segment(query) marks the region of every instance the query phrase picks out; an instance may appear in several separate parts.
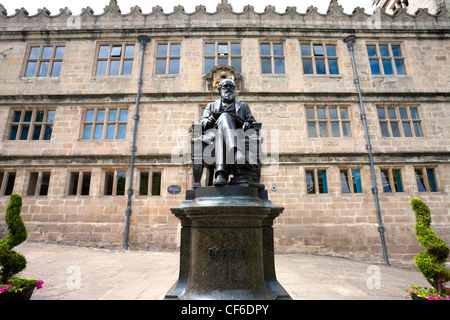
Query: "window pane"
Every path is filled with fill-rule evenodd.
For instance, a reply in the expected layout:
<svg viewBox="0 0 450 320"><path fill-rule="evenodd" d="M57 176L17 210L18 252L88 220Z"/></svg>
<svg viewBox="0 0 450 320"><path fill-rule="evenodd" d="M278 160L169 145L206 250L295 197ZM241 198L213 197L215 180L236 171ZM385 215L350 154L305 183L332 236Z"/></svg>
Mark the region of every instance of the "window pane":
<svg viewBox="0 0 450 320"><path fill-rule="evenodd" d="M13 192L15 180L16 174L15 172L9 172L8 174L7 183L6 181L6 186L4 194L6 196L11 195Z"/></svg>
<svg viewBox="0 0 450 320"><path fill-rule="evenodd" d="M387 138L385 137L389 137L389 132L387 124L387 122L380 122L381 134L381 136Z"/></svg>
<svg viewBox="0 0 450 320"><path fill-rule="evenodd" d="M114 172L106 172L105 175L105 184L104 195L112 195L114 179Z"/></svg>
<svg viewBox="0 0 450 320"><path fill-rule="evenodd" d="M348 122L344 122L342 123L343 135L345 137L351 137L350 123Z"/></svg>
<svg viewBox="0 0 450 320"><path fill-rule="evenodd" d="M262 58L261 61L262 73L264 74L268 74L272 73L271 63L271 59Z"/></svg>
<svg viewBox="0 0 450 320"><path fill-rule="evenodd" d="M43 50L42 59L50 59L51 57L52 52L53 48L54 47L44 47Z"/></svg>
<svg viewBox="0 0 450 320"><path fill-rule="evenodd" d="M416 137L422 137L423 135L420 122L413 122L413 124L415 132Z"/></svg>
<svg viewBox="0 0 450 320"><path fill-rule="evenodd" d="M404 60L395 60L396 70L397 70L397 74L402 75L406 74L406 70L404 62Z"/></svg>
<svg viewBox="0 0 450 320"><path fill-rule="evenodd" d="M329 57L336 57L336 53L335 46L333 45L326 45L327 55Z"/></svg>
<svg viewBox="0 0 450 320"><path fill-rule="evenodd" d="M394 57L402 57L402 53L401 50L400 45L393 45L391 46L392 52Z"/></svg>
<svg viewBox="0 0 450 320"><path fill-rule="evenodd" d="M337 110L337 108L333 107L331 108L329 108L330 119L338 119Z"/></svg>
<svg viewBox="0 0 450 320"><path fill-rule="evenodd" d="M115 133L115 125L113 124L109 124L107 127L107 134L106 139L114 139Z"/></svg>
<svg viewBox="0 0 450 320"><path fill-rule="evenodd" d="M97 56L101 58L105 58L109 57L109 46L100 46L99 51L99 56Z"/></svg>
<svg viewBox="0 0 450 320"><path fill-rule="evenodd" d="M386 117L385 113L384 108L377 108L378 118L381 120L386 119Z"/></svg>
<svg viewBox="0 0 450 320"><path fill-rule="evenodd" d="M32 111L25 111L25 114L23 122L30 122L32 117Z"/></svg>
<svg viewBox="0 0 450 320"><path fill-rule="evenodd" d="M283 56L284 54L283 45L281 44L273 44L274 57L275 56Z"/></svg>
<svg viewBox="0 0 450 320"><path fill-rule="evenodd" d="M269 56L271 55L270 44L260 44L260 52L261 56Z"/></svg>
<svg viewBox="0 0 450 320"><path fill-rule="evenodd" d="M170 56L180 56L180 51L181 45L179 44L171 44L170 49Z"/></svg>
<svg viewBox="0 0 450 320"><path fill-rule="evenodd" d="M98 110L97 113L96 121L100 121L103 122L105 118L105 110Z"/></svg>
<svg viewBox="0 0 450 320"><path fill-rule="evenodd" d="M326 170L319 170L317 171L318 177L318 181L319 193L328 193L327 182L326 174Z"/></svg>
<svg viewBox="0 0 450 320"><path fill-rule="evenodd" d="M311 56L311 52L310 45L308 44L301 44L301 52L302 56Z"/></svg>
<svg viewBox="0 0 450 320"><path fill-rule="evenodd" d="M166 59L157 59L156 68L156 74L166 74Z"/></svg>
<svg viewBox="0 0 450 320"><path fill-rule="evenodd" d="M218 53L219 57L221 55L228 55L228 44L218 44Z"/></svg>
<svg viewBox="0 0 450 320"><path fill-rule="evenodd" d="M219 65L224 64L224 65L228 65L228 58L219 57L217 61L218 66Z"/></svg>
<svg viewBox="0 0 450 320"><path fill-rule="evenodd" d="M241 60L240 58L234 58L232 59L231 60L231 65L234 66L237 72L242 73L242 69Z"/></svg>
<svg viewBox="0 0 450 320"><path fill-rule="evenodd" d="M307 119L315 119L314 108L306 108Z"/></svg>
<svg viewBox="0 0 450 320"><path fill-rule="evenodd" d="M89 172L83 172L82 177L81 194L82 195L89 195L91 178L91 173Z"/></svg>
<svg viewBox="0 0 450 320"><path fill-rule="evenodd" d="M316 124L317 123L312 122L308 122L308 137L311 138L315 138L317 137Z"/></svg>
<svg viewBox="0 0 450 320"><path fill-rule="evenodd" d="M408 119L407 109L405 108L399 108L400 116L401 119Z"/></svg>
<svg viewBox="0 0 450 320"><path fill-rule="evenodd" d="M239 44L231 44L231 55L236 55L240 56L241 54L241 45Z"/></svg>
<svg viewBox="0 0 450 320"><path fill-rule="evenodd" d="M306 179L307 193L310 194L315 194L314 177L314 171L306 171Z"/></svg>
<svg viewBox="0 0 450 320"><path fill-rule="evenodd" d="M368 45L367 48L368 52L368 56L371 57L375 57L377 56L377 52L376 47L375 45Z"/></svg>
<svg viewBox="0 0 450 320"><path fill-rule="evenodd" d="M390 119L397 119L397 116L394 108L388 108L388 114Z"/></svg>
<svg viewBox="0 0 450 320"><path fill-rule="evenodd" d="M70 176L69 188L68 195L77 195L78 182L79 178L79 173L77 172L72 172Z"/></svg>
<svg viewBox="0 0 450 320"><path fill-rule="evenodd" d="M133 61L131 60L124 60L123 65L122 75L132 75L133 65Z"/></svg>
<svg viewBox="0 0 450 320"><path fill-rule="evenodd" d="M170 59L169 64L169 74L179 74L180 60L181 59Z"/></svg>
<svg viewBox="0 0 450 320"><path fill-rule="evenodd" d="M358 169L352 169L352 176L354 192L357 193L362 193L362 190L360 176L360 170Z"/></svg>
<svg viewBox="0 0 450 320"><path fill-rule="evenodd" d="M41 131L41 126L39 125L35 125L34 128L32 139L33 140L39 140Z"/></svg>
<svg viewBox="0 0 450 320"><path fill-rule="evenodd" d="M348 110L347 108L340 108L341 119L349 119Z"/></svg>
<svg viewBox="0 0 450 320"><path fill-rule="evenodd" d="M42 177L40 189L39 195L44 196L48 195L49 183L50 177L50 173L48 172L44 172L43 174L42 172Z"/></svg>
<svg viewBox="0 0 450 320"><path fill-rule="evenodd" d="M83 139L85 140L89 140L91 137L92 125L85 125L83 135Z"/></svg>
<svg viewBox="0 0 450 320"><path fill-rule="evenodd" d="M151 195L154 196L159 196L161 193L161 173L159 172L153 172L152 175L152 186Z"/></svg>
<svg viewBox="0 0 450 320"><path fill-rule="evenodd" d="M410 111L412 119L419 119L417 108L410 108Z"/></svg>
<svg viewBox="0 0 450 320"><path fill-rule="evenodd" d="M316 64L316 73L319 74L326 74L325 61L326 60L321 59L317 59L315 60Z"/></svg>
<svg viewBox="0 0 450 320"><path fill-rule="evenodd" d="M4 173L5 172L0 172L0 189L1 189L3 181Z"/></svg>
<svg viewBox="0 0 450 320"><path fill-rule="evenodd" d="M133 45L127 45L125 48L125 55L123 56L128 57L134 57L134 50L135 46Z"/></svg>
<svg viewBox="0 0 450 320"><path fill-rule="evenodd" d="M384 57L388 57L390 56L389 51L388 45L380 45L379 47L381 56Z"/></svg>
<svg viewBox="0 0 450 320"><path fill-rule="evenodd" d="M389 182L389 177L388 170L382 170L381 173L382 183L383 187L383 191L386 192L392 192Z"/></svg>
<svg viewBox="0 0 450 320"><path fill-rule="evenodd" d="M36 114L35 122L43 122L44 118L44 111L37 111Z"/></svg>
<svg viewBox="0 0 450 320"><path fill-rule="evenodd" d="M140 176L139 195L148 195L149 174L148 172L142 172L141 171Z"/></svg>
<svg viewBox="0 0 450 320"><path fill-rule="evenodd" d="M119 124L118 133L118 139L125 139L126 133L126 125L122 124L120 126Z"/></svg>
<svg viewBox="0 0 450 320"><path fill-rule="evenodd" d="M215 65L215 59L210 58L206 58L208 59L205 59L205 73L206 73L210 72L211 68Z"/></svg>
<svg viewBox="0 0 450 320"><path fill-rule="evenodd" d="M35 76L35 72L37 64L36 62L28 62L27 67L25 74L25 77L33 77Z"/></svg>
<svg viewBox="0 0 450 320"><path fill-rule="evenodd" d="M402 125L403 125L403 129L405 137L412 137L412 133L410 123L408 122L403 122Z"/></svg>
<svg viewBox="0 0 450 320"><path fill-rule="evenodd" d="M59 47L56 47L55 56L54 58L58 59L62 59L64 55L65 49L65 47L63 46Z"/></svg>
<svg viewBox="0 0 450 320"><path fill-rule="evenodd" d="M51 125L46 125L45 128L45 130L43 138L45 140L50 140L51 138L53 126Z"/></svg>
<svg viewBox="0 0 450 320"><path fill-rule="evenodd" d="M39 70L38 77L47 77L48 73L49 65L51 63L47 62L41 62Z"/></svg>
<svg viewBox="0 0 450 320"><path fill-rule="evenodd" d="M337 60L333 59L329 59L328 62L329 66L330 74L339 74L339 72Z"/></svg>
<svg viewBox="0 0 450 320"><path fill-rule="evenodd" d="M116 195L125 195L126 176L126 172L117 172L117 180Z"/></svg>
<svg viewBox="0 0 450 320"><path fill-rule="evenodd" d="M86 121L88 122L92 122L94 118L94 110L87 110L86 115Z"/></svg>
<svg viewBox="0 0 450 320"><path fill-rule="evenodd" d="M26 126L22 126L22 130L20 138L20 140L27 140L29 130L29 126L27 124Z"/></svg>
<svg viewBox="0 0 450 320"><path fill-rule="evenodd" d="M109 110L108 122L109 121L116 121L117 117L117 110Z"/></svg>
<svg viewBox="0 0 450 320"><path fill-rule="evenodd" d="M52 74L51 72L51 77L59 77L61 73L62 63L63 62L57 61L53 63Z"/></svg>
<svg viewBox="0 0 450 320"><path fill-rule="evenodd" d="M40 48L41 47L32 47L30 51L29 59L37 59L39 58Z"/></svg>
<svg viewBox="0 0 450 320"><path fill-rule="evenodd" d="M392 172L393 172L393 176L395 191L398 192L403 192L403 188L401 176L401 172L400 169L393 169Z"/></svg>
<svg viewBox="0 0 450 320"><path fill-rule="evenodd" d="M128 110L120 110L120 114L119 121L123 122L127 121L128 115Z"/></svg>
<svg viewBox="0 0 450 320"><path fill-rule="evenodd" d="M312 59L303 59L303 68L304 74L313 74L313 68Z"/></svg>
<svg viewBox="0 0 450 320"><path fill-rule="evenodd" d="M381 72L378 60L370 60L370 65L372 74L375 75L380 75L381 73Z"/></svg>
<svg viewBox="0 0 450 320"><path fill-rule="evenodd" d="M102 139L103 127L103 125L95 125L94 139L98 140L101 139Z"/></svg>
<svg viewBox="0 0 450 320"><path fill-rule="evenodd" d="M317 111L318 119L326 119L325 110L325 108L317 108Z"/></svg>
<svg viewBox="0 0 450 320"><path fill-rule="evenodd" d="M341 187L342 193L350 193L350 190L348 180L348 174L347 170L341 170L340 173L341 183Z"/></svg>
<svg viewBox="0 0 450 320"><path fill-rule="evenodd" d="M415 172L416 180L419 192L425 192L426 190L424 181L422 171L421 169L416 169Z"/></svg>
<svg viewBox="0 0 450 320"><path fill-rule="evenodd" d="M320 137L328 137L328 133L327 124L326 122L320 122L319 125Z"/></svg>
<svg viewBox="0 0 450 320"><path fill-rule="evenodd" d="M121 57L122 50L122 46L113 46L111 52L111 57Z"/></svg>
<svg viewBox="0 0 450 320"><path fill-rule="evenodd" d="M391 128L393 137L400 137L400 135L399 126L397 122L391 122Z"/></svg>
<svg viewBox="0 0 450 320"><path fill-rule="evenodd" d="M340 137L339 124L338 122L333 122L331 123L332 135L334 137Z"/></svg>
<svg viewBox="0 0 450 320"><path fill-rule="evenodd" d="M432 192L437 192L437 188L434 174L434 170L432 169L427 169L428 178L430 187Z"/></svg>
<svg viewBox="0 0 450 320"><path fill-rule="evenodd" d="M27 190L27 195L35 195L36 188L37 184L38 176L39 175L38 172L31 172L29 182Z"/></svg>
<svg viewBox="0 0 450 320"><path fill-rule="evenodd" d="M314 55L317 56L324 56L324 52L323 47L322 45L313 45Z"/></svg>
<svg viewBox="0 0 450 320"><path fill-rule="evenodd" d="M281 74L285 73L285 68L284 59L274 59L275 73L277 74Z"/></svg>
<svg viewBox="0 0 450 320"><path fill-rule="evenodd" d="M391 60L382 60L384 72L387 75L392 75L393 73L392 65Z"/></svg>
<svg viewBox="0 0 450 320"><path fill-rule="evenodd" d="M214 56L215 54L215 44L205 44L205 55L208 56Z"/></svg>
<svg viewBox="0 0 450 320"><path fill-rule="evenodd" d="M110 70L109 75L119 75L120 63L120 61L114 60L113 59L110 63Z"/></svg>
<svg viewBox="0 0 450 320"><path fill-rule="evenodd" d="M17 136L18 126L12 126L11 129L10 137L9 140L15 140Z"/></svg>
<svg viewBox="0 0 450 320"><path fill-rule="evenodd" d="M12 123L13 122L20 122L21 115L21 111L15 111L14 114Z"/></svg>
<svg viewBox="0 0 450 320"><path fill-rule="evenodd" d="M106 75L107 65L107 61L106 61L101 60L97 62L97 69L96 74L97 76L101 76Z"/></svg>

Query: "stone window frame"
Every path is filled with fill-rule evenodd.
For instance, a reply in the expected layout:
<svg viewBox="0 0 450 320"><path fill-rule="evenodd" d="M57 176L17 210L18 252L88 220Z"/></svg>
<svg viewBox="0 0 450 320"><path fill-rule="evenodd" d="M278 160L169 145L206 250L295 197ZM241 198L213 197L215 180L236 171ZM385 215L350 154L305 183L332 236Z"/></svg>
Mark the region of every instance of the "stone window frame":
<svg viewBox="0 0 450 320"><path fill-rule="evenodd" d="M337 105L333 104L329 105L305 105L305 112L307 136L311 139L320 138L326 138L343 139L352 138L351 113L351 109L349 105ZM314 109L314 118L310 118L311 114L308 114L308 109ZM330 109L335 109L337 118L331 115ZM315 136L311 136L312 132L312 124L314 124L315 132ZM319 110L324 109L324 118L319 114ZM339 131L339 136L336 136L336 123ZM341 110L345 109L347 118L345 118L345 114ZM325 131L327 135L324 135ZM325 125L325 130L324 129L324 123Z"/></svg>
<svg viewBox="0 0 450 320"><path fill-rule="evenodd" d="M105 106L101 106L89 107L89 106L84 108L83 113L83 117L80 136L80 140L85 141L117 141L126 140L126 136L127 132L129 115L129 107L125 106L115 106L111 107ZM108 138L108 134L110 133L109 128L114 125L114 138ZM102 126L101 138L96 138L97 127L99 127ZM121 120L121 112L127 110L127 120ZM111 111L116 111L116 116L115 120L110 120ZM121 126L125 126L123 138L119 136ZM93 110L92 120L88 120L88 112ZM99 120L99 111L103 111L103 120ZM90 126L90 134L89 138L87 138L87 126Z"/></svg>
<svg viewBox="0 0 450 320"><path fill-rule="evenodd" d="M340 167L339 170L339 178L341 185L341 194L360 194L364 193L363 190L363 182L362 171L364 170L360 167ZM345 189L343 183L342 185L343 180L342 173L346 174L345 178L347 182L347 189ZM359 171L359 184L357 181L354 177L356 177L356 175L354 175L353 171ZM344 190L349 190L347 191Z"/></svg>
<svg viewBox="0 0 450 320"><path fill-rule="evenodd" d="M25 107L21 108L12 108L8 128L8 133L5 139L12 141L51 141L56 114L56 108L40 107ZM26 135L24 139L24 134Z"/></svg>
<svg viewBox="0 0 450 320"><path fill-rule="evenodd" d="M26 187L26 193L25 191L26 196L47 196L50 189L52 174L52 169L41 169L43 170L36 169L32 169L28 171L28 184Z"/></svg>
<svg viewBox="0 0 450 320"><path fill-rule="evenodd" d="M32 78L59 78L61 75L63 62L66 49L66 43L61 42L49 43L28 43L25 54L23 69L21 73L22 77L29 79ZM30 63L35 63L35 66L33 75L28 75L28 68L30 65ZM44 48L48 48L50 47L52 48L51 53L49 57L43 57L44 52ZM41 75L41 68L43 65L43 63L48 63L46 75ZM39 51L37 57L31 57L32 51L33 53L33 48L39 48ZM57 75L53 75L55 70L55 63L60 63L59 73ZM58 48L62 48L60 47L64 48L61 56L56 55Z"/></svg>
<svg viewBox="0 0 450 320"><path fill-rule="evenodd" d="M338 56L337 43L332 41L314 40L310 40L306 41L304 40L300 40L300 54L302 61L302 69L304 75L320 75L336 76L340 75L339 58ZM317 60L324 60L325 73L318 73L317 66ZM305 60L311 60L312 68L312 72L305 73ZM337 73L332 73L330 66L330 61L336 61ZM307 44L309 47L309 51L310 55L304 55L302 46L306 46ZM334 46L335 55L334 56L329 53L327 46ZM322 55L319 51L316 55L315 47L320 45L322 49Z"/></svg>
<svg viewBox="0 0 450 320"><path fill-rule="evenodd" d="M202 47L203 55L203 62L204 74L209 73L213 67L222 64L221 60L227 60L227 63L223 63L229 66L233 66L237 72L242 73L242 40L234 39L228 39L214 40L205 40L203 43L203 49ZM207 54L206 49L206 45L214 45L214 54ZM240 46L239 50L241 54L233 54L232 49L232 45L238 45ZM221 54L219 46L223 45L226 44L228 49L226 54ZM206 60L209 59L214 59L214 64L210 66L209 70L207 69ZM239 59L239 63L240 67L238 67L233 63L233 59Z"/></svg>
<svg viewBox="0 0 450 320"><path fill-rule="evenodd" d="M414 166L414 173L418 192L439 192L439 185L437 179L436 171L436 167L434 166ZM422 179L417 175L420 171ZM421 182L422 186L419 185L419 182ZM429 174L432 173L432 175Z"/></svg>
<svg viewBox="0 0 450 320"><path fill-rule="evenodd" d="M102 189L101 195L104 196L120 196L118 197L126 196L128 191L127 191L129 186L127 181L128 179L128 168L111 168L109 169L104 169L102 172ZM123 187L123 191L119 184L119 179L124 178L125 180ZM109 185L111 182L107 179L111 177L112 173L112 183L113 184ZM111 191L108 190L111 189Z"/></svg>
<svg viewBox="0 0 450 320"><path fill-rule="evenodd" d="M258 47L259 51L260 58L261 74L264 75L286 75L286 48L285 41L265 40L261 40ZM276 72L276 67L275 60L283 60L283 72ZM264 72L263 60L270 60L271 72ZM281 45L283 50L283 55L275 54L274 49L274 45ZM263 54L262 49L262 45L270 45L270 55Z"/></svg>
<svg viewBox="0 0 450 320"><path fill-rule="evenodd" d="M420 138L424 137L424 133L422 124L422 120L419 113L420 107L419 105L396 105L376 105L376 109L381 135L382 138ZM383 113L379 111L383 108ZM383 114L383 117L379 117ZM414 112L410 110L415 110Z"/></svg>
<svg viewBox="0 0 450 320"><path fill-rule="evenodd" d="M112 41L108 42L102 41L96 43L95 56L93 71L93 77L121 77L132 76L134 67L134 63L136 52L136 46L135 42L127 41ZM118 72L118 74L111 74L111 61L120 61ZM124 68L124 63L131 60L132 64L131 69L131 73L127 74L123 74ZM100 61L106 62L105 70L105 74L98 74L99 66ZM109 47L107 56L100 57L101 49L103 47ZM126 51L128 46L133 46L133 56L126 56ZM121 46L120 56L113 52L113 48L117 48Z"/></svg>
<svg viewBox="0 0 450 320"><path fill-rule="evenodd" d="M66 192L66 196L88 196L90 195L92 179L92 171L86 170L69 170L68 173ZM87 176L89 180L87 190L87 194L84 188L85 180ZM75 181L72 179L76 179Z"/></svg>
<svg viewBox="0 0 450 320"><path fill-rule="evenodd" d="M388 194L401 193L405 192L404 184L403 169L402 167L387 167L383 166L379 168L381 180L381 188L384 194ZM385 188L389 187L389 191Z"/></svg>
<svg viewBox="0 0 450 320"><path fill-rule="evenodd" d="M162 195L162 190L161 185L162 187L163 173L163 169L153 169L143 168L138 170L139 187L138 196L145 197L158 197ZM148 174L147 181L146 192L145 194L141 188L142 176L144 174ZM159 188L158 192L154 192L153 185L155 177L159 174Z"/></svg>
<svg viewBox="0 0 450 320"><path fill-rule="evenodd" d="M17 174L16 170L7 169L4 169L0 170L0 196L10 196L14 191L15 179L16 181Z"/></svg>
<svg viewBox="0 0 450 320"><path fill-rule="evenodd" d="M318 194L327 194L329 193L328 180L327 168L305 168L306 188L306 193L307 195ZM320 182L320 175L322 175L322 185ZM325 181L323 181L323 173L325 173ZM308 174L312 175L311 176L308 180Z"/></svg>
<svg viewBox="0 0 450 320"><path fill-rule="evenodd" d="M163 75L175 76L180 74L181 63L181 59L182 41L180 40L172 40L168 41L157 41L155 47L155 61L154 74L158 76L165 76ZM178 69L176 73L171 73L170 65L173 60L178 60ZM165 61L165 73L158 73L158 61ZM166 55L159 55L159 45L167 45ZM172 45L179 45L180 49L179 55L172 55Z"/></svg>
<svg viewBox="0 0 450 320"><path fill-rule="evenodd" d="M406 62L405 49L402 43L393 41L393 42L382 41L378 42L371 42L367 41L366 44L366 53L368 57L370 74L374 76L406 76L409 74ZM385 68L383 61L390 61L390 67L393 73L386 73ZM402 54L401 56L396 56L391 46L398 46ZM380 46L388 46L388 55L383 55L380 50ZM377 61L379 73L374 73L374 70L372 66L372 61ZM399 72L398 67L395 61L401 61L403 66L404 72ZM369 46L375 46L376 55L371 55L369 50Z"/></svg>

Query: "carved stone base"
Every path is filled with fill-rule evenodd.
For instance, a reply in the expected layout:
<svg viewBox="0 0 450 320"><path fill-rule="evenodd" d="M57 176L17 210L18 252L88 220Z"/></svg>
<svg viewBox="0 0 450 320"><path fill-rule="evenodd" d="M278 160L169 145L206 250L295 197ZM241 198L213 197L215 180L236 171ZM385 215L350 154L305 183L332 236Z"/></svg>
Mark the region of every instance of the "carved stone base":
<svg viewBox="0 0 450 320"><path fill-rule="evenodd" d="M211 299L219 300L248 299L266 300L285 299L292 299L289 295L276 280L274 261L273 232L273 221L285 208L273 206L269 200L260 198L258 189L254 187L230 186L222 187L206 187L196 189L195 199L185 201L181 207L170 209L182 223L180 257L180 270L179 279L166 295L164 299L180 299L184 300Z"/></svg>

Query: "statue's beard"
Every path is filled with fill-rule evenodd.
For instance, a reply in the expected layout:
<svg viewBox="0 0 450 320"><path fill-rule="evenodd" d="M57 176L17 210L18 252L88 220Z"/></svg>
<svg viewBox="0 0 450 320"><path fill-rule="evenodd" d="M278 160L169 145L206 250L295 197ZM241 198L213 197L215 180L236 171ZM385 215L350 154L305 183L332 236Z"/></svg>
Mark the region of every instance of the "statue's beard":
<svg viewBox="0 0 450 320"><path fill-rule="evenodd" d="M235 96L233 92L228 91L222 94L222 100L225 102L229 103L234 101L235 100Z"/></svg>

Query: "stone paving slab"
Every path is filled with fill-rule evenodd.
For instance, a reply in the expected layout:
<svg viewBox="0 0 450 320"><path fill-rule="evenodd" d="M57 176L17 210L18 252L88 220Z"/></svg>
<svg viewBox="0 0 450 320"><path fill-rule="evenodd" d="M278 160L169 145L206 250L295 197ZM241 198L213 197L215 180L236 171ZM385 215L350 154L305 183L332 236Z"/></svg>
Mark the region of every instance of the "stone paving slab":
<svg viewBox="0 0 450 320"><path fill-rule="evenodd" d="M26 256L28 265L22 276L45 280L44 287L32 296L34 300L161 300L178 278L179 260L179 252L112 250L65 246L25 242L14 249ZM293 299L302 300L404 300L404 289L411 284L427 286L428 284L419 271L390 266L380 265L334 257L305 254L275 254L275 262L278 282L286 289Z"/></svg>

